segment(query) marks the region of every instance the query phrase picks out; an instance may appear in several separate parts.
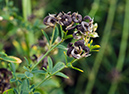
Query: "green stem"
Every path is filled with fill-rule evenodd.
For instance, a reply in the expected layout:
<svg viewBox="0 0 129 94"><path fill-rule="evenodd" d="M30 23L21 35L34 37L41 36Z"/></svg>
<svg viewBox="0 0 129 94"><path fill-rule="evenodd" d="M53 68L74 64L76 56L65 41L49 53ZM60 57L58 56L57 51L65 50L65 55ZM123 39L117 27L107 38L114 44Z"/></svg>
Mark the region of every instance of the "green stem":
<svg viewBox="0 0 129 94"><path fill-rule="evenodd" d="M117 0L110 0L110 3L109 12L105 28L103 37L101 43L101 48L99 52L96 57L93 67L89 76L88 79L89 80L85 91L85 94L91 94L92 90L92 88L93 88L97 73L98 73L99 68L101 64L102 59L104 55L103 55L105 51L105 49L107 45L110 35L111 29L113 22L114 17L116 8L116 4Z"/></svg>
<svg viewBox="0 0 129 94"><path fill-rule="evenodd" d="M128 20L129 22L129 15L128 17L129 13L128 11L129 7L129 0L126 0L125 12L125 16L123 30L122 38L120 47L120 51L117 62L116 68L119 72L122 71L123 66L126 52L128 39L129 24ZM113 81L109 90L108 94L115 94L116 88L117 90L118 81L114 81L114 83Z"/></svg>
<svg viewBox="0 0 129 94"><path fill-rule="evenodd" d="M81 59L73 59L70 63L72 64L73 63Z"/></svg>
<svg viewBox="0 0 129 94"><path fill-rule="evenodd" d="M24 31L25 41L27 48L27 55L29 63L29 65L31 61L29 57L30 57L30 49L29 44L30 44L28 36L30 35L28 33L25 29Z"/></svg>
<svg viewBox="0 0 129 94"><path fill-rule="evenodd" d="M8 8L8 4L9 0L5 0L6 4L6 8Z"/></svg>
<svg viewBox="0 0 129 94"><path fill-rule="evenodd" d="M90 16L94 17L99 7L100 0L94 0L94 2L93 2L91 11L89 13Z"/></svg>
<svg viewBox="0 0 129 94"><path fill-rule="evenodd" d="M36 63L30 71L32 71L43 59L55 48L65 40L60 41L58 44L57 44L53 46L50 50L48 50L42 58Z"/></svg>
<svg viewBox="0 0 129 94"><path fill-rule="evenodd" d="M31 15L31 0L22 0L22 8L24 20L27 21L27 17Z"/></svg>

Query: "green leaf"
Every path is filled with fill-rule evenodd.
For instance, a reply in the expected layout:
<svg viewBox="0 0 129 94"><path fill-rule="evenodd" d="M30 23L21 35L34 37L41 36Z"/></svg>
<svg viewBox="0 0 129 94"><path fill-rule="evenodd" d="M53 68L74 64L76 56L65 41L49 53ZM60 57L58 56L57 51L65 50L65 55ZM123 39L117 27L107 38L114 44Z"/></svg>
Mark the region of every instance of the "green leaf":
<svg viewBox="0 0 129 94"><path fill-rule="evenodd" d="M16 94L18 94L18 92L14 87L13 89Z"/></svg>
<svg viewBox="0 0 129 94"><path fill-rule="evenodd" d="M14 74L16 70L15 68L15 65L11 62L9 65L11 69L13 72Z"/></svg>
<svg viewBox="0 0 129 94"><path fill-rule="evenodd" d="M48 60L49 72L51 72L53 67L53 63L50 57L48 55L48 59L46 60Z"/></svg>
<svg viewBox="0 0 129 94"><path fill-rule="evenodd" d="M90 46L93 42L93 38L90 42Z"/></svg>
<svg viewBox="0 0 129 94"><path fill-rule="evenodd" d="M93 52L99 52L99 50L90 50Z"/></svg>
<svg viewBox="0 0 129 94"><path fill-rule="evenodd" d="M44 35L47 40L48 43L50 44L49 38L47 34L46 34L44 30L42 30L43 35Z"/></svg>
<svg viewBox="0 0 129 94"><path fill-rule="evenodd" d="M52 40L52 44L53 44L59 35L59 31L57 26L55 26L53 33L54 33L52 37L53 39Z"/></svg>
<svg viewBox="0 0 129 94"><path fill-rule="evenodd" d="M41 84L41 86L46 87L60 87L60 84L58 80L53 78L53 79L46 80L45 82Z"/></svg>
<svg viewBox="0 0 129 94"><path fill-rule="evenodd" d="M66 39L73 38L73 35L71 34L69 35L68 35L64 38Z"/></svg>
<svg viewBox="0 0 129 94"><path fill-rule="evenodd" d="M30 88L30 90L34 88L35 86L36 85L32 85Z"/></svg>
<svg viewBox="0 0 129 94"><path fill-rule="evenodd" d="M28 77L33 77L33 74L27 71L26 70L25 75Z"/></svg>
<svg viewBox="0 0 129 94"><path fill-rule="evenodd" d="M21 85L22 83L22 81L18 80L17 80Z"/></svg>
<svg viewBox="0 0 129 94"><path fill-rule="evenodd" d="M21 86L21 93L19 94L29 94L29 90L28 86L27 79L24 79Z"/></svg>
<svg viewBox="0 0 129 94"><path fill-rule="evenodd" d="M89 35L89 36L94 38L99 37L98 33L94 32L90 34Z"/></svg>
<svg viewBox="0 0 129 94"><path fill-rule="evenodd" d="M65 50L64 52L65 58L66 66L68 63L67 56Z"/></svg>
<svg viewBox="0 0 129 94"><path fill-rule="evenodd" d="M21 59L18 58L13 56L9 56L3 57L4 56L0 57L0 59L8 62L17 63L21 63L22 62Z"/></svg>
<svg viewBox="0 0 129 94"><path fill-rule="evenodd" d="M29 71L30 71L29 68L28 68L25 66L22 67L26 70Z"/></svg>
<svg viewBox="0 0 129 94"><path fill-rule="evenodd" d="M60 71L66 67L64 63L62 62L58 62L54 67L52 70L52 73L53 75Z"/></svg>
<svg viewBox="0 0 129 94"><path fill-rule="evenodd" d="M35 93L33 94L42 94L37 92Z"/></svg>
<svg viewBox="0 0 129 94"><path fill-rule="evenodd" d="M57 48L65 50L66 50L68 49L64 46L60 44L60 45L57 46Z"/></svg>
<svg viewBox="0 0 129 94"><path fill-rule="evenodd" d="M68 76L61 72L59 72L54 75L60 76L66 78L70 78Z"/></svg>
<svg viewBox="0 0 129 94"><path fill-rule="evenodd" d="M25 56L24 58L25 60L28 66L29 66L29 62Z"/></svg>
<svg viewBox="0 0 129 94"><path fill-rule="evenodd" d="M95 49L100 48L100 45L95 45L93 46L92 44L91 49Z"/></svg>
<svg viewBox="0 0 129 94"><path fill-rule="evenodd" d="M17 79L13 78L9 80L12 82L15 82L16 80Z"/></svg>
<svg viewBox="0 0 129 94"><path fill-rule="evenodd" d="M42 70L33 70L32 73L36 73L37 75L37 73L41 74L45 74L46 72Z"/></svg>
<svg viewBox="0 0 129 94"><path fill-rule="evenodd" d="M64 32L61 25L60 24L61 36L62 40L64 36Z"/></svg>
<svg viewBox="0 0 129 94"><path fill-rule="evenodd" d="M5 91L4 90L3 94L15 94L13 89L9 89Z"/></svg>
<svg viewBox="0 0 129 94"><path fill-rule="evenodd" d="M19 78L25 78L25 74L17 74L15 75Z"/></svg>
<svg viewBox="0 0 129 94"><path fill-rule="evenodd" d="M20 43L15 40L12 41L14 42L12 42L14 46L18 52L18 53L22 53L23 52L23 48L21 47Z"/></svg>
<svg viewBox="0 0 129 94"><path fill-rule="evenodd" d="M7 56L7 54L3 52L0 52L0 55L5 56Z"/></svg>

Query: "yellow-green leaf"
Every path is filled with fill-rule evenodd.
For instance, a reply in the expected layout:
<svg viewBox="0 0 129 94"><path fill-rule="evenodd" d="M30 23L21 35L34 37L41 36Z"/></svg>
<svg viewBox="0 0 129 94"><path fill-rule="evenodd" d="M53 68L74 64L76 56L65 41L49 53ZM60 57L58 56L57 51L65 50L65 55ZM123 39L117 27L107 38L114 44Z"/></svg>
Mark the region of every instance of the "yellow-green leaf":
<svg viewBox="0 0 129 94"><path fill-rule="evenodd" d="M8 56L4 57L0 57L0 59L8 62L17 63L21 63L22 61L22 60L16 57L12 56Z"/></svg>

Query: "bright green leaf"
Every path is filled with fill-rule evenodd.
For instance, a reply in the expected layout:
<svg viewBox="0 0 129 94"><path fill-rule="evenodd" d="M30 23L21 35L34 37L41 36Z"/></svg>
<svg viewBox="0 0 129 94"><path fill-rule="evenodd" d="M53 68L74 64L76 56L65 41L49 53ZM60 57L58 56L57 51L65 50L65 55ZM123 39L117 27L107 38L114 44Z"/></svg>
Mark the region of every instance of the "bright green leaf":
<svg viewBox="0 0 129 94"><path fill-rule="evenodd" d="M4 90L3 94L15 94L13 89L9 89L5 91Z"/></svg>
<svg viewBox="0 0 129 94"><path fill-rule="evenodd" d="M100 45L95 45L90 47L92 48L90 49L95 49L100 48Z"/></svg>
<svg viewBox="0 0 129 94"><path fill-rule="evenodd" d="M7 54L3 52L0 52L0 55L5 56L7 56Z"/></svg>
<svg viewBox="0 0 129 94"><path fill-rule="evenodd" d="M73 38L73 35L71 34L69 35L68 35L64 38L66 39Z"/></svg>

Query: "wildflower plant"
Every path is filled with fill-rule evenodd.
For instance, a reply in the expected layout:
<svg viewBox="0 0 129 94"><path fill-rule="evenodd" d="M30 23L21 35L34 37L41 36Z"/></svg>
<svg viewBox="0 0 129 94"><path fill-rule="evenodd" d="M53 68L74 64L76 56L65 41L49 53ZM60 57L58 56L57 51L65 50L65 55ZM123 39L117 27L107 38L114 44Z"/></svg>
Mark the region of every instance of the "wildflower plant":
<svg viewBox="0 0 129 94"><path fill-rule="evenodd" d="M11 80L11 82L15 82L17 86L18 87L13 89L16 94L25 94L31 94L35 93L35 90L43 83L49 79L54 75L60 76L65 78L69 78L68 76L61 72L59 72L65 68L71 68L82 72L84 71L80 69L73 66L72 64L78 60L90 56L92 51L98 51L97 49L101 46L97 45L92 45L93 41L91 38L94 38L99 37L96 31L98 26L96 22L94 25L94 19L88 16L82 17L83 16L76 12L73 13L69 12L68 13L60 12L56 14L50 14L44 18L43 22L46 26L46 28L52 28L53 30L51 38L49 38L46 32L42 29L42 32L45 38L45 40L42 40L38 41L38 42L40 46L44 46L47 48L45 53L42 56L38 57L35 55L34 55L36 62L36 63L31 62L26 59L28 58L25 58L27 65L23 67L26 71L24 73L16 74L15 71L15 67L13 63L9 63L11 64L9 65L14 67L10 67L12 71L13 77ZM60 49L60 48L65 50L64 53L65 58L65 62L60 61L53 65L53 62L49 54L51 52L56 48ZM30 83L34 76L38 74L43 76L43 80L40 83L36 84ZM64 42L64 41L72 38L73 40L73 42L69 42L67 46L61 44ZM44 60L46 61L43 61L48 63L44 66L40 67L40 69L39 70L37 66ZM67 58L69 57L74 59L72 61L68 61ZM71 33L72 31L72 34L69 34L69 32ZM32 62L34 60L33 58ZM45 42L46 40L46 44Z"/></svg>

